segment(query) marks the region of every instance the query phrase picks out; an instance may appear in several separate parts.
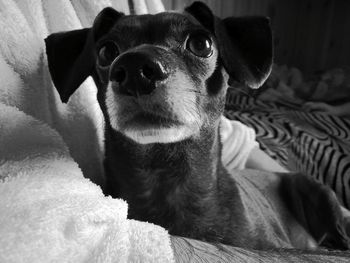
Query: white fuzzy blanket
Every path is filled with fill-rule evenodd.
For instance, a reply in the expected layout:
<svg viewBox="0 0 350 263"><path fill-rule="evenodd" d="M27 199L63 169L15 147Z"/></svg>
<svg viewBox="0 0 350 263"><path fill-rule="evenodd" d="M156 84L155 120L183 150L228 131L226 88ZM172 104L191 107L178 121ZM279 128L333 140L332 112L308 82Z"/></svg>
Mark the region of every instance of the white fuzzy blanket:
<svg viewBox="0 0 350 263"><path fill-rule="evenodd" d="M127 220L127 205L124 201L105 197L99 187L82 175L97 183L101 183L103 179L101 165L102 117L96 101L96 89L91 79L87 80L73 96L67 105L62 104L52 84L48 70L44 47L44 38L50 33L90 26L97 13L105 6L110 6L129 14L128 0L122 0L0 0L0 188L0 262L173 262L173 256L168 235L164 229L151 224ZM157 12L163 10L160 0L134 0L134 8L137 13Z"/></svg>

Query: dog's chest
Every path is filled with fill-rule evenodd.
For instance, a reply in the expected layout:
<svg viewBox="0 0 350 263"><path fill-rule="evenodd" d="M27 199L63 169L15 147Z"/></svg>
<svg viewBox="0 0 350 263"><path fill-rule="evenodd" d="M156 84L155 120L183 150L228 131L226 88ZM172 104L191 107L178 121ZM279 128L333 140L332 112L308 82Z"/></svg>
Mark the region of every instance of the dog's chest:
<svg viewBox="0 0 350 263"><path fill-rule="evenodd" d="M185 202L186 190L182 188L179 178L179 174L181 171L172 170L163 168L135 168L132 172L133 175L129 177L128 185L125 193L130 204L130 211L129 215L134 217L147 219L147 217L163 221L161 218L166 217L170 220L169 216L175 217L177 212L182 210Z"/></svg>
<svg viewBox="0 0 350 263"><path fill-rule="evenodd" d="M157 224L167 229L172 234L182 235L186 236L199 238L208 227L212 229L220 219L214 219L218 216L216 212L211 212L211 210L217 207L211 193L203 195L201 189L194 187L185 179L184 171L175 167L169 168L133 168L128 171L128 175L124 169L123 179L117 183L121 186L118 197L128 201L129 207L128 218L138 220L150 222Z"/></svg>

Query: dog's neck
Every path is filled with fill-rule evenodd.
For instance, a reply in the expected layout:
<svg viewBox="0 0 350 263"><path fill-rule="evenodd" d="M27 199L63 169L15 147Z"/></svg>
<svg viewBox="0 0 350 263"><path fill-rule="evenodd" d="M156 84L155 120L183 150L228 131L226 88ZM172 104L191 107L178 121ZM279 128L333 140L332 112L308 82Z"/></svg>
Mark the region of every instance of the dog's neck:
<svg viewBox="0 0 350 263"><path fill-rule="evenodd" d="M202 231L212 231L212 236L217 236L218 230L215 225L204 225L208 222L215 222L212 217L217 217L219 221L233 221L229 216L232 212L228 213L224 211L226 205L239 208L239 204L225 204L224 196L227 188L230 192L228 196L232 196L236 188L232 180L228 180L228 175L221 162L221 146L219 130L219 122L213 127L202 129L200 136L176 143L168 144L156 144L142 145L135 143L118 133L109 134L111 145L106 145L106 152L108 157L106 161L107 183L107 193L113 196L125 199L129 204L129 218L152 222L169 229L170 233L181 235L181 233L193 233L192 237L206 235L206 239L211 240L210 233L196 233ZM197 229L190 229L195 225ZM113 165L111 162L114 157ZM218 225L223 226L222 222Z"/></svg>

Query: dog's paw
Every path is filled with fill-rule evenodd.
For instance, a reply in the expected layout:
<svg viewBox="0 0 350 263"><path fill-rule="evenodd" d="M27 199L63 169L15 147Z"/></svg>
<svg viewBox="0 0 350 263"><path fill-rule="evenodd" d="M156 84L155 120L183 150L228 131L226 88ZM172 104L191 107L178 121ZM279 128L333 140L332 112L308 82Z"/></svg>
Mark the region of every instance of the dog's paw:
<svg viewBox="0 0 350 263"><path fill-rule="evenodd" d="M350 248L350 239L348 230L350 222L345 216L334 192L328 187L318 182L314 179L305 175L299 174L287 174L282 181L282 195L291 211L297 219L319 244L321 246L334 249L341 249L345 250Z"/></svg>

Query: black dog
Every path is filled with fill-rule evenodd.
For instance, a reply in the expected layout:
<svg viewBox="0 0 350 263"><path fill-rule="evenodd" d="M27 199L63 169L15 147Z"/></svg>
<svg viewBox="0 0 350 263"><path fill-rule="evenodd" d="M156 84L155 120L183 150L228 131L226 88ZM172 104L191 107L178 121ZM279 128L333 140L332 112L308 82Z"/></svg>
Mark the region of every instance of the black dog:
<svg viewBox="0 0 350 263"><path fill-rule="evenodd" d="M286 247L314 248L321 239L324 245L345 249L349 246L339 205L334 194L327 188L302 175L264 173L255 171L237 172L227 170L222 166L219 119L223 113L228 77L254 88L261 86L269 74L272 62L272 36L268 19L257 17L218 19L203 3L194 3L183 13L163 13L155 15L127 16L110 8L104 9L97 17L92 28L54 34L46 39L48 59L51 75L63 102L67 102L70 96L90 74L98 86L98 100L105 118L105 148L106 194L127 200L129 207L129 218L152 222L168 229L171 234L246 247L259 248Z"/></svg>

